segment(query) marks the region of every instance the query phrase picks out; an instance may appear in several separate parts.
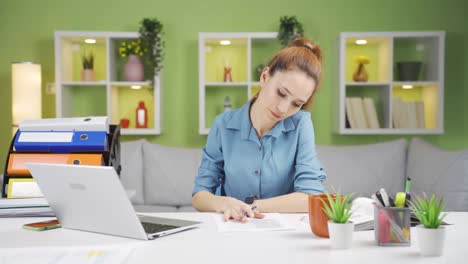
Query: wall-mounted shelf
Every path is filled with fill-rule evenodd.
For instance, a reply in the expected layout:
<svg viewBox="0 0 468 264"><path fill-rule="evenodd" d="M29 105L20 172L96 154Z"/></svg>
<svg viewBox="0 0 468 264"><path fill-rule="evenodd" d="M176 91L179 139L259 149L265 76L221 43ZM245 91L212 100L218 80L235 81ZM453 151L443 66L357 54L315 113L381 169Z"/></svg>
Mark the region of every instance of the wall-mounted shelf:
<svg viewBox="0 0 468 264"><path fill-rule="evenodd" d="M340 33L339 44L339 75L337 111L336 131L342 135L361 134L440 134L444 133L443 124L444 66L445 32L346 32ZM366 56L371 62L364 66L368 75L368 81L354 81L353 76L356 71L358 64L355 59L359 56ZM420 66L420 70L411 72L402 68L416 62ZM370 121L373 115L377 116L377 122ZM356 43L365 40L366 44Z"/></svg>
<svg viewBox="0 0 468 264"><path fill-rule="evenodd" d="M135 40L140 36L138 32L104 32L56 31L55 36L56 115L56 117L99 116L109 116L111 124L119 124L122 117L130 120L129 128L122 128L121 135L161 135L161 96L162 88L160 76L144 76L147 81L139 82L128 82L123 79L123 69L126 61L118 55L118 51L121 42ZM85 52L92 51L95 56L94 63L95 81L83 81L81 74L82 67L81 62L81 55ZM135 128L136 110L140 101L144 101L148 114L148 128ZM93 44L85 43L85 39L93 39L97 42Z"/></svg>
<svg viewBox="0 0 468 264"><path fill-rule="evenodd" d="M199 33L199 133L205 135L209 133L209 129L215 117L223 112L223 104L225 96L229 96L232 105L232 109L239 108L249 100L260 88L256 72L256 68L260 65L266 66L271 58L281 47L278 40L276 32L255 32L251 33ZM232 82L224 82L224 64L232 68L231 72ZM230 45L223 45L219 43L222 41L230 41Z"/></svg>

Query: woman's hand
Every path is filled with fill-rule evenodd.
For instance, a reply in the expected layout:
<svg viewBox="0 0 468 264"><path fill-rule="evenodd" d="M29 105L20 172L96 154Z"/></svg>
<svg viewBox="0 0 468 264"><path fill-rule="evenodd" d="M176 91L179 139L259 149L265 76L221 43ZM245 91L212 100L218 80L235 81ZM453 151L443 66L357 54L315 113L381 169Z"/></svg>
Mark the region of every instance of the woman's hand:
<svg viewBox="0 0 468 264"><path fill-rule="evenodd" d="M265 217L265 215L261 214L259 207L255 203L251 206L237 199L230 197L224 197L221 201L220 212L224 214L224 221L228 221L230 219L234 219L241 222L246 222L248 217L252 217L261 219Z"/></svg>

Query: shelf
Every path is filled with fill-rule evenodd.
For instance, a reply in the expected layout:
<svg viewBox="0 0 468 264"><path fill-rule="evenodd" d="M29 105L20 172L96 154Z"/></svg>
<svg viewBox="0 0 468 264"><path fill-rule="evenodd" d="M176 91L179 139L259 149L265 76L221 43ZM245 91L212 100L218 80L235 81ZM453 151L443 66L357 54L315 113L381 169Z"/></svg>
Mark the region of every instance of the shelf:
<svg viewBox="0 0 468 264"><path fill-rule="evenodd" d="M124 135L149 135L160 134L160 131L156 129L146 128L131 129L123 128L125 129L121 129L121 134Z"/></svg>
<svg viewBox="0 0 468 264"><path fill-rule="evenodd" d="M234 87L232 88L239 87L244 87L248 85L248 83L246 82L208 82L204 84L208 87Z"/></svg>
<svg viewBox="0 0 468 264"><path fill-rule="evenodd" d="M67 82L62 82L62 85L67 86L104 86L108 83L105 81L69 81Z"/></svg>
<svg viewBox="0 0 468 264"><path fill-rule="evenodd" d="M56 31L55 36L55 63L56 105L56 117L108 116L111 124L119 124L122 118L127 118L131 121L129 129L122 129L122 134L129 135L157 135L161 133L161 91L162 87L160 77L143 78L146 80L153 79L153 81L130 82L124 80L124 66L127 60L119 55L118 50L122 41L136 40L139 36L139 32L99 32L67 31ZM97 81L81 81L81 54L86 50L92 50L95 55L94 68ZM148 114L148 129L135 129L136 110L139 101L144 101ZM84 40L90 38L96 39L96 44L84 44ZM132 87L133 86L140 86L140 88Z"/></svg>
<svg viewBox="0 0 468 264"><path fill-rule="evenodd" d="M110 82L110 85L113 86L151 86L151 82L147 81L141 82L136 82L118 81L117 81Z"/></svg>
<svg viewBox="0 0 468 264"><path fill-rule="evenodd" d="M391 84L388 82L348 82L344 84L347 86L388 86Z"/></svg>
<svg viewBox="0 0 468 264"><path fill-rule="evenodd" d="M339 134L354 135L363 134L367 135L376 134L443 134L443 78L444 44L445 32L349 32L340 34L340 49L339 80L337 102L337 130ZM357 65L355 60L356 56L367 56L371 62L364 66L368 74L368 82L353 82L353 75ZM421 62L421 71L401 71L401 64L397 66L400 61L407 62ZM380 129L371 128L373 110L369 110L370 100L374 102ZM353 128L347 127L346 116L353 115ZM367 40L366 44L358 45L356 40ZM350 103L349 97L355 98L348 110L347 107ZM416 64L408 63L403 67L411 67ZM354 113L356 107L358 114Z"/></svg>
<svg viewBox="0 0 468 264"><path fill-rule="evenodd" d="M208 134L209 129L215 117L224 111L224 99L227 95L231 98L232 109L238 108L244 105L252 96L252 94L259 90L260 85L256 77L255 67L261 63L266 65L280 47L276 32L216 33L211 33L201 32L199 38L199 133L203 135ZM232 68L232 82L224 82L224 64L227 60ZM231 45L220 45L220 40L231 40Z"/></svg>

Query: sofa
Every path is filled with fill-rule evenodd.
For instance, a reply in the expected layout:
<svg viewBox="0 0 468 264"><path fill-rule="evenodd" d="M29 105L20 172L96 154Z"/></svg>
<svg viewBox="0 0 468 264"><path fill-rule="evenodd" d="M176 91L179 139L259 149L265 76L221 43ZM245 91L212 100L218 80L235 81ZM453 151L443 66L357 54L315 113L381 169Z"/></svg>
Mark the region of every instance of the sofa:
<svg viewBox="0 0 468 264"><path fill-rule="evenodd" d="M330 192L353 193L357 196L368 196L383 187L392 195L399 191L403 191L406 177L410 177L412 181L412 193L419 195L436 193L445 196L447 211L468 211L468 149L457 151L448 151L442 150L418 138L413 138L409 143L403 139L374 144L349 146L317 146L318 157L322 163L327 176L325 183L326 190ZM130 199L138 212L182 212L195 211L191 204L191 195L194 179L197 173L203 150L186 148L168 147L141 140L121 142L121 163L122 167L121 178L124 188L133 194Z"/></svg>

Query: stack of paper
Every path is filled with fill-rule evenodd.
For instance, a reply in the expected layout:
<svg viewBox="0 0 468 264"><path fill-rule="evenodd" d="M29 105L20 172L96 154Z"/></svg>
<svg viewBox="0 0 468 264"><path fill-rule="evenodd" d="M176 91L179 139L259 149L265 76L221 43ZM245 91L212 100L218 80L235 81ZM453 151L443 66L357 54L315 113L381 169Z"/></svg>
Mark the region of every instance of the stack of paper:
<svg viewBox="0 0 468 264"><path fill-rule="evenodd" d="M0 217L32 217L51 216L55 216L55 215L44 198L24 198L20 199L0 199Z"/></svg>

